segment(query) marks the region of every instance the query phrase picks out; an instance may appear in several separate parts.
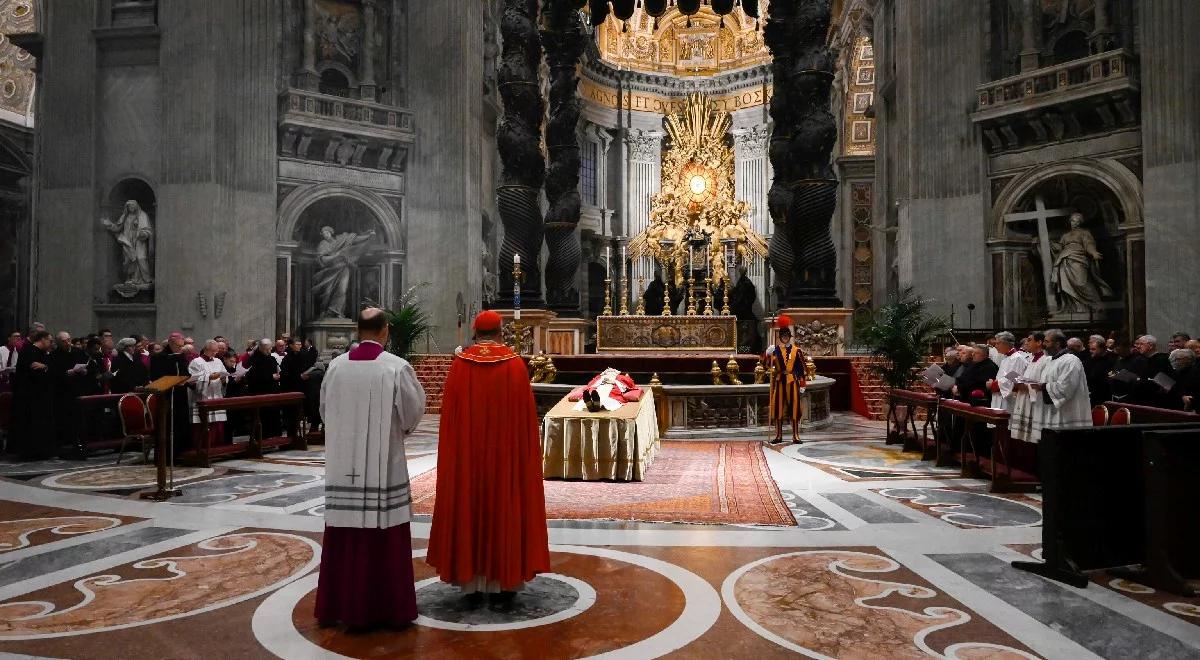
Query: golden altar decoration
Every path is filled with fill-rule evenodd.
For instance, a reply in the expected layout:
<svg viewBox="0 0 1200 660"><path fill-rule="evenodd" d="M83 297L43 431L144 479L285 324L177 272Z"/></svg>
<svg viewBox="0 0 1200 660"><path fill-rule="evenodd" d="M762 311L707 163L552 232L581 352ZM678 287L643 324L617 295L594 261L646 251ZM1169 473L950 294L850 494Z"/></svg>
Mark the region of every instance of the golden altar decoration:
<svg viewBox="0 0 1200 660"><path fill-rule="evenodd" d="M734 154L727 134L732 121L729 114L715 109L703 94L691 94L683 110L666 118L670 147L663 157L660 193L652 197L649 226L629 242L630 258L650 257L662 265L664 273L673 273L676 285L684 284L699 263L706 271L707 279L715 284L727 281L728 271L738 262L749 263L754 256L766 258L767 243L747 222L748 203L735 199Z"/></svg>
<svg viewBox="0 0 1200 660"><path fill-rule="evenodd" d="M634 353L645 352L710 353L726 355L737 353L737 318L733 316L670 316L601 316L596 318L596 353Z"/></svg>

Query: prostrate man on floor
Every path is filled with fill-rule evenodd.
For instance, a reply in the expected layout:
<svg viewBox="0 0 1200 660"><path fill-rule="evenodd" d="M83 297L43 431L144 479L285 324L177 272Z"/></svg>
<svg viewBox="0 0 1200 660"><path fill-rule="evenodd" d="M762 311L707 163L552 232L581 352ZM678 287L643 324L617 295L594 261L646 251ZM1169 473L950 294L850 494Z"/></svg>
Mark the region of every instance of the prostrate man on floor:
<svg viewBox="0 0 1200 660"><path fill-rule="evenodd" d="M381 309L369 308L360 313L357 331L361 344L331 361L322 384L321 414L325 422L326 454L326 524L316 602L316 617L323 627L340 623L357 630L383 626L400 627L410 624L417 616L411 552L409 480L403 442L416 428L424 412L425 394L410 363L383 350L389 335L386 315Z"/></svg>
<svg viewBox="0 0 1200 660"><path fill-rule="evenodd" d="M445 383L440 427L435 506L426 561L445 582L461 587L469 607L481 606L484 594L489 594L493 609L507 611L524 583L550 569L538 417L526 367L522 359L500 341L502 318L493 311L479 313L473 324L476 343L456 355Z"/></svg>

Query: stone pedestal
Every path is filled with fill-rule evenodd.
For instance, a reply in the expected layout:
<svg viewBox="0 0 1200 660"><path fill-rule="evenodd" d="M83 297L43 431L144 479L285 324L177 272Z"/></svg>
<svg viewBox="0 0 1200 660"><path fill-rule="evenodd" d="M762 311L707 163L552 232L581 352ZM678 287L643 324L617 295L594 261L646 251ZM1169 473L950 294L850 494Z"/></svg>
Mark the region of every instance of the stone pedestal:
<svg viewBox="0 0 1200 660"><path fill-rule="evenodd" d="M349 319L321 319L305 324L304 329L307 337L311 339L322 360L328 360L336 353L344 352L356 335L356 322Z"/></svg>
<svg viewBox="0 0 1200 660"><path fill-rule="evenodd" d="M547 333L547 353L555 355L578 355L583 353L588 329L591 327L591 323L585 319L573 318L555 318L550 321Z"/></svg>
<svg viewBox="0 0 1200 660"><path fill-rule="evenodd" d="M522 309L520 322L520 353L524 355L531 355L544 350L549 352L549 333L552 321L557 318L557 314L548 310L534 309ZM514 348L516 328L514 320L514 313L512 309L492 309L503 318L503 342Z"/></svg>
<svg viewBox="0 0 1200 660"><path fill-rule="evenodd" d="M794 342L809 356L844 356L853 309L843 308L791 308L779 310L778 314L789 316L795 326ZM767 326L766 343L770 345L776 341L776 315L764 320Z"/></svg>

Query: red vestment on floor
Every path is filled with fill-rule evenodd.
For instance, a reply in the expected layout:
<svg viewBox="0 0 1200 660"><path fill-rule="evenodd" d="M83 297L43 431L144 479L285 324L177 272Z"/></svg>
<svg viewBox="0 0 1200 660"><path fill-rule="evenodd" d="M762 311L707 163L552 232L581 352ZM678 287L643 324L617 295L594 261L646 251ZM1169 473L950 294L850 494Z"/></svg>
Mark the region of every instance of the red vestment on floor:
<svg viewBox="0 0 1200 660"><path fill-rule="evenodd" d="M513 590L550 568L538 417L525 362L502 344L479 343L456 356L445 383L439 434L436 499L426 560L446 583L465 585L483 579L492 589Z"/></svg>

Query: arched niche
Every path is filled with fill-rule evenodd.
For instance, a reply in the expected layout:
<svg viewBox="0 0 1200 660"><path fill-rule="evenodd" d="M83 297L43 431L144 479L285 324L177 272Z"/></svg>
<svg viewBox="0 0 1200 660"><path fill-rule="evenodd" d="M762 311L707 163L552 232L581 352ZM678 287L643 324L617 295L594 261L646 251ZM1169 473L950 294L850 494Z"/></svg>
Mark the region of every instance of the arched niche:
<svg viewBox="0 0 1200 660"><path fill-rule="evenodd" d="M101 221L94 227L97 233L94 283L97 288L95 297L111 304L132 303L152 303L154 299L153 283L155 272L157 224L157 197L152 185L144 178L135 175L122 177L112 187L101 203L100 214ZM143 247L136 238L123 230L115 231L105 227L104 222L115 225L136 217L139 212L144 213L150 229L150 235ZM133 279L146 280L133 287L126 285L131 279L131 264L127 264L127 258L140 259L144 253L145 265ZM127 209L131 202L136 203L137 210Z"/></svg>
<svg viewBox="0 0 1200 660"><path fill-rule="evenodd" d="M989 241L992 262L994 323L1005 326L1028 327L1044 323L1095 328L1128 328L1137 321L1131 317L1144 301L1144 287L1135 275L1141 259L1142 225L1140 184L1128 170L1112 162L1075 161L1055 164L1026 173L1009 184L1001 194L994 209L992 237ZM1069 213L1078 212L1085 218L1081 228L1091 235L1101 258L1093 260L1095 267L1090 280L1103 294L1098 302L1084 310L1066 310L1059 287L1054 284L1058 243L1069 229ZM1048 244L1051 256L1044 255Z"/></svg>
<svg viewBox="0 0 1200 660"><path fill-rule="evenodd" d="M287 300L279 303L286 306L286 314L279 314L280 330L303 331L315 322L339 318L328 312L324 303L329 290L320 286L322 270L331 264L321 260L326 227L335 243L343 236L354 235L356 239L345 238L356 245L345 252L351 262L346 273L344 295L337 295L344 303L334 305L344 318L352 318L364 303L388 306L394 304L403 291L404 254L398 217L390 205L375 195L358 190L316 186L309 190L292 194L281 207L280 230L280 275L286 279Z"/></svg>

